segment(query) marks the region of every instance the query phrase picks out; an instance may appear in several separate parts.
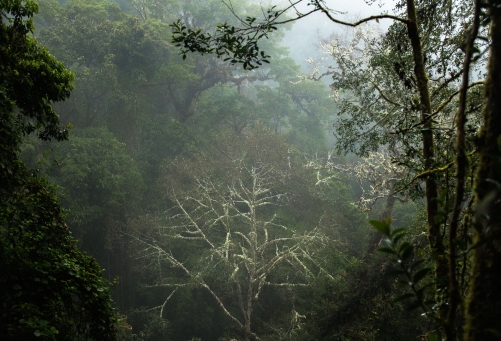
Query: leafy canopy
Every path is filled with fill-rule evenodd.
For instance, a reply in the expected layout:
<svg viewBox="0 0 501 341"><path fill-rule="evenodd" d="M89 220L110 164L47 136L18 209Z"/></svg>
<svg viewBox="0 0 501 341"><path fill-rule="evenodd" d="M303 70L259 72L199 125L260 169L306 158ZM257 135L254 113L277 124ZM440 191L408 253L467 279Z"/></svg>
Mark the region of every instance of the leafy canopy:
<svg viewBox="0 0 501 341"><path fill-rule="evenodd" d="M65 216L59 205L54 187L35 171L28 170L17 155L24 136L36 131L42 140L67 140L68 130L60 127L59 118L52 108L52 103L68 98L74 78L73 73L41 46L31 34L34 30L32 18L39 8L34 1L2 0L0 6L0 136L2 143L0 149L0 254L2 261L0 265L0 335L7 340L26 340L36 337L42 340L79 340L83 339L114 340L114 315L110 304L109 285L101 276L101 270L95 260L78 251L64 220Z"/></svg>

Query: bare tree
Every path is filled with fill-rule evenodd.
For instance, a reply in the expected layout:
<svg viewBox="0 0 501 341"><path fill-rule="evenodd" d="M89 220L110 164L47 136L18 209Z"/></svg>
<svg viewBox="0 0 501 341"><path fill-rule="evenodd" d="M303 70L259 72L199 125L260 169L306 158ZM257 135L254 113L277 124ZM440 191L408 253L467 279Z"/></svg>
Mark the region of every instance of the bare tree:
<svg viewBox="0 0 501 341"><path fill-rule="evenodd" d="M194 185L182 190L172 188L170 197L174 205L167 215L167 222L150 229L148 233L136 234L135 239L141 246L137 256L146 259L150 267L156 270L156 280L148 286L168 288L164 302L153 309L158 309L161 317L168 302L179 289L186 287L197 287L207 291L230 320L240 329L244 340L261 340L253 331L252 324L253 309L266 285L291 289L308 285L319 276L327 276L332 278L322 266L318 254L328 243L328 239L319 227L301 233L281 223L275 212L288 199L288 195L275 190L288 177L287 170L281 170L262 162L251 160L245 155L239 158L231 159L224 167L223 177L204 171L192 171L190 162L184 163L184 169ZM235 310L222 297L220 288L210 280L210 274L215 272L224 277L235 297L238 306ZM176 249L176 242L195 247L197 252ZM167 267L174 268L166 272ZM178 271L174 277L172 271Z"/></svg>
<svg viewBox="0 0 501 341"><path fill-rule="evenodd" d="M394 205L398 201L403 203L408 201L409 197L398 192L396 188L396 183L406 177L406 169L402 166L394 163L388 151L381 150L374 152L369 152L367 156L360 158L355 161L345 164L338 162L333 153L329 153L326 158L320 158L316 157L307 162L307 167L312 168L317 170L317 185L322 185L326 184L334 177L338 177L340 173L344 174L354 179L358 184L362 193L357 201L352 203L362 211L371 211L379 200L386 200L382 209L379 214L378 220L386 220L391 218ZM373 235L371 239L367 253L371 253L378 244L381 238L380 234L373 231Z"/></svg>
<svg viewBox="0 0 501 341"><path fill-rule="evenodd" d="M346 164L342 164L336 160L332 153L329 153L326 158L322 159L317 157L307 162L307 167L317 169L317 185L328 182L333 177L337 177L340 172L354 178L360 187L362 193L358 201L354 203L357 207L363 211L371 211L378 200L386 198L386 203L384 208L380 215L381 220L386 219L390 216L394 205L396 201L404 202L408 200L408 196L403 196L398 193L395 188L396 182L404 178L406 171L404 167L393 162L391 157L388 152L380 151L368 153L368 156L360 158L353 162Z"/></svg>

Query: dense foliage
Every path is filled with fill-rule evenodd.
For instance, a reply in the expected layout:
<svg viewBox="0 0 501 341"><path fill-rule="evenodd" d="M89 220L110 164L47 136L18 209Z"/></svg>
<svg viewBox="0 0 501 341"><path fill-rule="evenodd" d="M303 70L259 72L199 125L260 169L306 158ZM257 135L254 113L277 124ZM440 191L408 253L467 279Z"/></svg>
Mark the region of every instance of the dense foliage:
<svg viewBox="0 0 501 341"><path fill-rule="evenodd" d="M386 238L388 246L379 250L391 254L398 267L390 272L399 275L408 292L399 299L412 299L411 307L420 307L438 330L427 333L428 338L479 340L500 335L499 326L493 321L499 317L495 307L500 303L498 290L491 286L497 280L499 271L499 224L492 215L498 202L499 153L498 105L499 69L497 65L499 1L406 1L396 2L395 15L385 14L368 17L355 22L344 21L323 1L307 2L312 9L304 14L295 7L299 2L290 4L296 11L294 18L282 18L286 10L272 8L260 17L246 17L237 27L221 23L213 33L173 23L173 39L181 48L180 53L184 55L189 51L203 54L212 53L234 64L242 63L244 68L253 69L268 57L253 46L280 25L302 18L314 12L323 12L332 22L354 28L352 34L345 37L334 36L320 43L321 48L334 59L336 64L322 67L312 62L315 71L309 77L315 80L330 75L334 81L331 86L340 98L338 129L338 151L353 151L362 157L375 154L382 148L386 149L393 162L402 167L399 176L391 181L391 188L381 188L380 196L387 197L387 207L391 208L398 194L406 194L414 199L423 198L426 203L427 236L432 268L422 266L426 258L417 259L412 242L402 241L406 234L405 230L391 227L391 210L385 210L381 221L370 222ZM383 37L367 23L391 18L394 23ZM433 291L421 283L429 272L433 273ZM340 167L328 162L329 169L333 170ZM489 59L487 73L481 71ZM421 181L426 189L421 192ZM476 77L486 79L472 81ZM486 89L482 98L482 86Z"/></svg>
<svg viewBox="0 0 501 341"><path fill-rule="evenodd" d="M38 338L42 340L78 340L84 337L95 340L114 340L114 313L112 309L108 282L101 277L101 268L94 259L77 250L75 240L71 237L68 226L64 222L65 215L57 202L58 197L53 186L47 183L45 179L26 170L17 173L19 183L9 191L9 201L2 201L3 209L1 219L2 233L0 248L2 263L0 269L3 275L0 284L2 303L0 314L2 320L0 330L6 339L13 340Z"/></svg>
<svg viewBox="0 0 501 341"><path fill-rule="evenodd" d="M120 338L126 340L403 340L421 338L465 339L480 340L496 332L496 275L488 269L497 265L498 144L496 41L497 4L478 1L400 1L393 12L354 23L344 22L321 1L310 2L311 11L304 14L275 7L265 10L252 1L100 0L40 0L35 32L31 18L38 8L35 3L3 0L1 46L1 134L2 266L2 331L13 338L43 337L48 340ZM291 22L317 11L350 28L319 39L320 60L308 59L313 70L305 75L280 42ZM107 279L120 278L114 289L117 319L110 306L108 282L101 277L101 266ZM387 33L381 33L370 19L394 19ZM78 247L90 253L99 263L78 251L69 231L78 239ZM382 247L385 255L374 252Z"/></svg>
<svg viewBox="0 0 501 341"><path fill-rule="evenodd" d="M60 126L59 118L52 109L51 103L66 99L72 87L73 73L41 46L31 34L33 30L33 15L38 11L37 3L30 1L1 1L0 47L1 73L0 97L2 146L0 153L0 176L2 183L0 190L0 239L1 275L0 284L1 315L0 332L3 338L10 340L28 339L55 340L78 340L83 338L97 340L113 340L115 336L114 318L109 291L109 283L101 278L101 269L94 259L77 250L76 245L64 220L65 214L59 205L55 187L47 182L46 178L37 171L28 169L19 158L21 142L24 136L36 131L41 140L66 140L68 131Z"/></svg>

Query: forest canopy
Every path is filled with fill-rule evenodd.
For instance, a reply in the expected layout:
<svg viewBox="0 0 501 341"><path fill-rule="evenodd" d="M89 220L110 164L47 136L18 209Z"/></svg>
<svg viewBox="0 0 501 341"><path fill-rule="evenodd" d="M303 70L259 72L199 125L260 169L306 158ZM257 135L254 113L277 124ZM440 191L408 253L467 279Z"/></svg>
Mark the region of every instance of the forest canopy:
<svg viewBox="0 0 501 341"><path fill-rule="evenodd" d="M2 303L0 333L10 339L79 340L399 340L487 340L499 338L500 267L499 230L501 124L498 119L500 1L397 0L392 11L350 21L331 3L314 0L267 7L251 1L189 0L48 0L32 1L1 0L1 175L2 179L0 227ZM315 14L328 18L332 31L317 34L317 50L310 53L307 73L282 42L292 24ZM379 28L380 20L392 20L387 32Z"/></svg>
<svg viewBox="0 0 501 341"><path fill-rule="evenodd" d="M350 23L336 18L339 13L329 8L325 1L308 2L312 9L306 13L299 12L291 19L282 19L285 10L271 8L261 20L247 17L240 27L219 25L214 34L205 34L177 23L173 24L173 41L177 43L184 56L187 52L214 53L218 58L229 54L231 64L242 63L244 68L253 69L262 63L265 53L256 54L257 43L278 26L318 11L322 12L334 23L356 28L352 36L345 40L334 37L320 46L337 61L323 72L316 69L312 77L333 76L333 88L347 91L340 112L343 117L340 127L341 137L337 150L351 151L363 156L382 147L387 148L394 162L408 170L407 184L393 192L411 193L406 187L419 179L424 179L427 222L427 233L433 267L434 298L426 297L426 286L418 286L430 269L424 268L418 270L423 260L412 260L414 246L408 242L399 242L405 234L402 229L391 229L391 215L380 221L371 221L372 225L387 238L388 246L379 250L391 254L400 268L392 272L400 275L409 292L398 299L413 299L412 306L420 307L441 333L441 337L430 331L428 338L479 340L501 335L496 321L499 317L497 310L500 298L499 293L492 285L498 281L500 259L498 221L492 214L498 199L500 152L496 90L498 86L497 45L497 28L500 5L495 1L481 1L449 3L407 0L396 4L396 15L381 14ZM370 36L368 21L392 18L395 22L379 44ZM472 73L481 68L488 59L486 79L472 83ZM448 146L441 141L442 134L449 136L455 143ZM476 89L484 85L484 98L479 97ZM465 256L473 249L473 258ZM289 6L295 8L299 1ZM468 270L468 261L473 262ZM445 160L438 159L444 154Z"/></svg>

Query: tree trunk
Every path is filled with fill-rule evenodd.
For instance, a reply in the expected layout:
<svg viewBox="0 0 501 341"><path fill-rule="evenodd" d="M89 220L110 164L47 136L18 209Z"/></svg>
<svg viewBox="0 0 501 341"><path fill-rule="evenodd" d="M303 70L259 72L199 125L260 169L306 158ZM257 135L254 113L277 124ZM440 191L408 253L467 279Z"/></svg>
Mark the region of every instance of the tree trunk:
<svg viewBox="0 0 501 341"><path fill-rule="evenodd" d="M480 160L475 181L475 208L476 212L475 221L473 266L466 312L465 341L501 340L501 334L501 218L501 83L501 0L489 0L489 7L491 22L490 32L492 40L491 51L488 68L488 75L485 86L486 104L483 111L484 121L478 141L478 149L480 156Z"/></svg>
<svg viewBox="0 0 501 341"><path fill-rule="evenodd" d="M481 0L475 0L474 20L466 44L463 68L462 83L459 95L459 106L456 118L456 194L449 225L449 285L448 289L449 295L449 302L447 318L445 325L445 333L447 336L447 340L457 340L457 331L456 322L458 310L462 300L460 296L460 289L457 276L457 249L458 230L460 221L460 217L463 210L468 163L466 152L466 134L465 127L467 120L467 96L470 74L470 66L473 60L474 44L477 37L480 24L480 12Z"/></svg>
<svg viewBox="0 0 501 341"><path fill-rule="evenodd" d="M417 18L414 0L407 0L408 30L408 36L411 42L413 53L415 75L419 92L421 107L421 121L423 122L422 135L423 154L425 171L432 170L435 166L435 155L431 104L428 85L428 78L425 69L422 49L419 34ZM435 218L438 212L438 192L435 174L429 174L425 180L426 186L427 219L428 227L428 238L435 266L434 276L437 296L435 302L447 302L447 297L442 297L447 294L446 290L448 283L448 261L443 242L443 236L440 229L440 223ZM442 303L438 306L437 317L443 323L445 322L448 308L447 305ZM442 336L446 339L446 334Z"/></svg>

